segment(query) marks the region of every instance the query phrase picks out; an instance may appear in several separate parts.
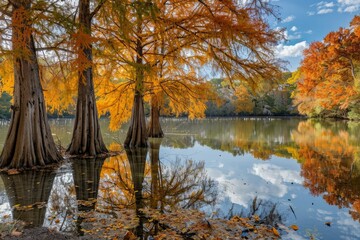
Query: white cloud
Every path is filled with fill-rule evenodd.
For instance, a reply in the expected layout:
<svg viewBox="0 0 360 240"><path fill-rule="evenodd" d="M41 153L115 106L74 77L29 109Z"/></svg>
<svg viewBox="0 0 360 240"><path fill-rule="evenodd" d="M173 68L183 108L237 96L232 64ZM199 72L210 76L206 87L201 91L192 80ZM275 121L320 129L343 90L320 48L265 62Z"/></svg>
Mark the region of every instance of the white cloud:
<svg viewBox="0 0 360 240"><path fill-rule="evenodd" d="M338 219L336 223L337 223L338 227L340 230L340 232L345 233L348 235L352 236L352 239L359 239L360 237L360 232L359 223L353 220L348 213L343 212L339 212L338 215ZM348 239L350 239L350 237L345 238Z"/></svg>
<svg viewBox="0 0 360 240"><path fill-rule="evenodd" d="M309 30L304 33L308 34L312 34L314 32L311 30Z"/></svg>
<svg viewBox="0 0 360 240"><path fill-rule="evenodd" d="M282 22L287 23L288 22L292 22L295 18L295 16L291 15L282 20Z"/></svg>
<svg viewBox="0 0 360 240"><path fill-rule="evenodd" d="M337 0L339 6L338 11L341 12L355 12L360 10L360 0Z"/></svg>
<svg viewBox="0 0 360 240"><path fill-rule="evenodd" d="M299 29L295 26L294 26L289 30L293 31L297 31L295 30Z"/></svg>
<svg viewBox="0 0 360 240"><path fill-rule="evenodd" d="M330 2L322 1L320 2L315 5L316 4L311 5L312 7L316 6L317 9L316 14L325 14L330 13L334 11L335 4L334 2ZM311 12L313 16L316 13L312 12ZM310 16L309 12L308 13Z"/></svg>
<svg viewBox="0 0 360 240"><path fill-rule="evenodd" d="M359 10L359 6L357 6L354 5L346 7L343 11L346 12L355 12Z"/></svg>
<svg viewBox="0 0 360 240"><path fill-rule="evenodd" d="M302 41L293 45L287 45L281 44L277 46L275 51L277 56L280 57L298 57L302 55L303 50L307 48L307 43L306 41Z"/></svg>
<svg viewBox="0 0 360 240"><path fill-rule="evenodd" d="M284 31L284 36L286 40L292 40L299 39L301 38L301 34L299 33L293 34L289 34L288 31Z"/></svg>
<svg viewBox="0 0 360 240"><path fill-rule="evenodd" d="M310 16L316 15L315 14L315 12L311 11L309 11L306 13Z"/></svg>
<svg viewBox="0 0 360 240"><path fill-rule="evenodd" d="M328 2L322 1L318 3L317 6L319 8L331 8L335 6L334 2Z"/></svg>
<svg viewBox="0 0 360 240"><path fill-rule="evenodd" d="M289 40L293 40L300 39L301 38L301 34L297 34L293 35L288 35L287 39Z"/></svg>
<svg viewBox="0 0 360 240"><path fill-rule="evenodd" d="M294 182L292 183L302 184L303 180L298 171L285 169L276 165L268 163L264 163L266 164L254 164L253 166L252 173L255 175L259 176L268 182L269 182L275 185L282 185L287 182L287 183Z"/></svg>
<svg viewBox="0 0 360 240"><path fill-rule="evenodd" d="M328 8L324 9L320 9L317 13L318 14L325 14L333 12L335 10Z"/></svg>

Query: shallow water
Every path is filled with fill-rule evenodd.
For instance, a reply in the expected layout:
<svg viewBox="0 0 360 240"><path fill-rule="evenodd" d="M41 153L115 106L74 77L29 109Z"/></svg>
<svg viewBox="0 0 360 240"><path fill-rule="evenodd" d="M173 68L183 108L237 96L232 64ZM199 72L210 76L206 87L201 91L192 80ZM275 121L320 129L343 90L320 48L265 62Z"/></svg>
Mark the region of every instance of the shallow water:
<svg viewBox="0 0 360 240"><path fill-rule="evenodd" d="M261 207L255 214L266 217L276 205L276 218L288 226L294 224L299 226L299 231L285 237L289 238L308 239L310 235L320 239L360 239L360 139L359 134L360 124L342 121L334 122L323 122L300 119L245 118L243 119L210 119L191 121L183 119L162 119L165 136L162 140L150 140L150 148L139 152L123 152L118 156L106 159L88 160L76 160L64 163L56 172L29 173L11 176L1 175L0 184L0 215L13 219L20 219L32 222L33 226L48 226L67 231L75 231L78 227L74 222L76 213L92 209L132 208L136 205L164 209L175 206L182 208L197 208L206 212L209 217L228 217L233 214L251 215L254 204ZM59 145L66 146L70 141L73 119L51 120L51 126L55 140ZM126 133L124 129L114 132L107 131L107 120L101 120L103 137L110 149L119 150ZM0 125L0 148L2 148L8 125L4 121ZM28 206L35 203L28 211L22 211L21 206Z"/></svg>

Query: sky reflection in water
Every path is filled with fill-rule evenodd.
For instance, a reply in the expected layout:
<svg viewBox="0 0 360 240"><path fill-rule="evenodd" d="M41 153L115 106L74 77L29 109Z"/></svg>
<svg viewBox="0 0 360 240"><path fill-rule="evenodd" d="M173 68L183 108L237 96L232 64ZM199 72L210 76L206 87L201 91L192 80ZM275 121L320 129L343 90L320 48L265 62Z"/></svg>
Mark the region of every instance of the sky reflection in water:
<svg viewBox="0 0 360 240"><path fill-rule="evenodd" d="M360 142L358 135L360 125L355 123L341 122L317 122L308 120L284 119L213 119L194 121L166 119L162 122L166 136L158 147L158 163L168 179L175 178L171 174L189 171L188 165L192 162L192 167L199 170L199 179L206 181L210 178L216 181L217 200L215 204L209 205L214 199L210 196L215 194L215 187L205 189L208 195L194 203L197 207L219 216L226 216L231 208L234 213L249 210L249 206L255 197L275 203L286 225L297 224L300 228L298 234L305 238L310 233L321 239L353 239L360 238L360 162L359 158ZM0 215L6 215L11 213L10 205L21 204L31 204L25 201L48 202L46 212L42 210L34 224L49 226L56 226L63 229L73 229L78 227L70 221L56 223L52 216L56 214L69 218L69 213L80 211L76 201L80 198L89 199L98 197L98 205L120 204L131 207L135 200L134 191L131 187L134 169L127 160L128 155L124 154L118 157L99 161L94 165L88 166L84 163L66 164L54 174L42 175L43 179L50 176L44 189L52 189L35 195L41 199L10 201L16 195L10 193L9 185L19 187L18 180L0 179ZM148 153L143 176L140 180L144 201L140 204L159 205L161 193L155 200L151 200L151 194L156 190L152 184L152 178L155 173L151 157L155 153ZM72 120L60 120L51 122L55 139L65 145L69 142L72 125ZM106 131L106 121L102 121L106 143L112 148L118 148L116 143L123 142L124 130L114 133ZM119 190L109 189L110 180L115 180L116 168L121 169ZM192 200L186 199L186 192L179 201L163 203L163 208L167 205L178 205L185 206ZM0 148L5 138L6 125L0 125ZM90 174L84 180L73 178L75 172ZM22 195L33 190L25 188L17 191ZM187 194L201 188L195 184ZM194 184L191 180L179 177L181 181ZM34 177L34 186L39 185L38 177ZM87 173L90 169L98 169L98 171ZM331 227L327 226L324 222L331 222ZM79 192L80 184L82 188L83 192ZM163 196L163 201L170 198Z"/></svg>

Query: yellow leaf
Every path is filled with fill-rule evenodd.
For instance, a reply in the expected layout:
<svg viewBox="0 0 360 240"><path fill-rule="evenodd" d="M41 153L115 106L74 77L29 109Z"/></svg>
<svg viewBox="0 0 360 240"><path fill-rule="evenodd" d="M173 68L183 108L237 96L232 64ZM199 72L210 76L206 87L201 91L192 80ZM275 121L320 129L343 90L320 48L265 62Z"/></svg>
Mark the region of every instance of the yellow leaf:
<svg viewBox="0 0 360 240"><path fill-rule="evenodd" d="M292 225L289 227L295 231L296 231L300 228L296 225Z"/></svg>
<svg viewBox="0 0 360 240"><path fill-rule="evenodd" d="M280 237L280 235L277 229L273 227L272 230L275 236Z"/></svg>

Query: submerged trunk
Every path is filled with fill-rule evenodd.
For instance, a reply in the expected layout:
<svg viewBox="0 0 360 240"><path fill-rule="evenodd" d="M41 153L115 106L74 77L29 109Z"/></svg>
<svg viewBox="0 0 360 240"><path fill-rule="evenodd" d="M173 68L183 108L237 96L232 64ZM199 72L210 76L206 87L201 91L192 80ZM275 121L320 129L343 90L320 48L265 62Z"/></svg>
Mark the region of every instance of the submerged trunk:
<svg viewBox="0 0 360 240"><path fill-rule="evenodd" d="M144 109L143 98L141 94L137 93L134 97L134 104L132 110L132 115L129 128L127 134L124 144L125 147L146 147L147 145L147 136L146 131L145 114Z"/></svg>
<svg viewBox="0 0 360 240"><path fill-rule="evenodd" d="M42 227L45 217L47 208L46 207L51 191L54 179L55 179L56 173L51 171L26 171L25 173L14 175L0 174L5 187L6 193L12 212L13 220L20 220L26 222L26 227Z"/></svg>
<svg viewBox="0 0 360 240"><path fill-rule="evenodd" d="M164 136L164 134L161 127L160 120L160 107L157 100L156 99L152 99L151 104L151 112L150 121L147 129L147 133L148 137L155 138L163 138Z"/></svg>
<svg viewBox="0 0 360 240"><path fill-rule="evenodd" d="M42 166L60 161L62 158L55 145L48 122L44 98L40 80L39 68L35 48L34 40L31 31L31 24L27 17L27 12L30 8L30 1L21 1L13 6L12 20L18 23L13 25L13 33L12 42L14 53L14 75L15 79L14 90L14 102L9 130L5 142L3 150L0 157L0 168L30 168L36 166Z"/></svg>
<svg viewBox="0 0 360 240"><path fill-rule="evenodd" d="M78 94L75 123L74 126L72 138L70 145L67 150L70 155L85 156L95 156L102 153L107 153L108 151L103 141L99 123L95 97L93 80L92 59L92 48L90 43L83 39L79 39L80 46L78 54L79 54L78 64L86 66L79 72ZM90 2L89 0L79 0L79 21L81 34L85 34L90 39L91 37L91 25ZM85 61L80 59L86 59Z"/></svg>

